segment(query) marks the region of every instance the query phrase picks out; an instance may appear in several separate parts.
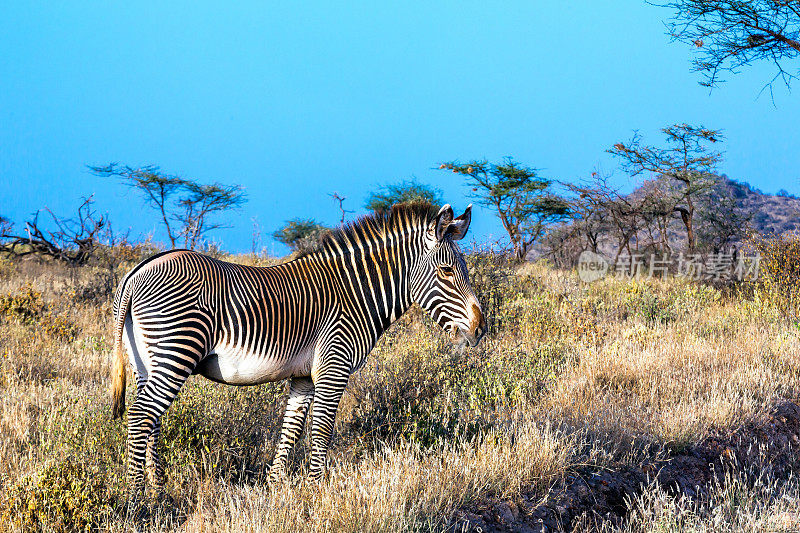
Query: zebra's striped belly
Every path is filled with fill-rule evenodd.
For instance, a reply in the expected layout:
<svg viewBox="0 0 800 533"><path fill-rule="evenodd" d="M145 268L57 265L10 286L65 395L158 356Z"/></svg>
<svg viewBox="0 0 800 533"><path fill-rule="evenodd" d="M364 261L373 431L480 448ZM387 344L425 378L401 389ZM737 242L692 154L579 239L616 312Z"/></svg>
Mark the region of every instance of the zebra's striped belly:
<svg viewBox="0 0 800 533"><path fill-rule="evenodd" d="M295 376L310 376L314 350L310 347L290 356L280 356L251 353L245 349L221 345L216 347L197 365L195 372L211 380L233 385L252 385L267 382L280 380Z"/></svg>

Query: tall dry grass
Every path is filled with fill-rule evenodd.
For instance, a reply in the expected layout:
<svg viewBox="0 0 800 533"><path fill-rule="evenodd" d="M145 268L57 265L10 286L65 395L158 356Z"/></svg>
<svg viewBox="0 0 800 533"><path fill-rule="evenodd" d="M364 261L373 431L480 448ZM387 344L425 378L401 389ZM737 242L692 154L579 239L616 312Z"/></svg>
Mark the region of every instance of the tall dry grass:
<svg viewBox="0 0 800 533"><path fill-rule="evenodd" d="M776 398L798 398L800 389L800 335L777 308L743 291L725 291L676 279L631 281L608 279L586 286L573 274L537 264L514 267L478 257L469 259L477 285L492 316L492 332L477 349L454 349L418 310L410 312L383 337L366 366L351 379L338 416L329 476L319 484L305 481L306 442L294 454L293 474L283 486L268 487L265 476L273 453L285 398L284 383L235 389L192 377L163 421L169 501L152 503L146 524L153 530L208 531L438 531L452 525L456 511L490 496L514 500L524 493L545 496L555 481L590 464L609 470L653 459L697 442L714 429L733 427L760 417ZM132 526L124 511L124 425L110 419L107 376L111 337L111 305L103 267L65 268L54 263L0 263L0 295L13 302L0 320L0 531L95 529L120 532ZM640 531L690 523L699 531L715 522L737 525L769 524L768 513L791 517L800 495L796 486L752 485L734 476L706 503L675 502L655 488L633 503L628 529ZM729 512L723 522L707 509L727 503L735 492L750 502ZM759 505L766 487L774 487L775 502ZM252 264L271 264L271 258L237 258Z"/></svg>

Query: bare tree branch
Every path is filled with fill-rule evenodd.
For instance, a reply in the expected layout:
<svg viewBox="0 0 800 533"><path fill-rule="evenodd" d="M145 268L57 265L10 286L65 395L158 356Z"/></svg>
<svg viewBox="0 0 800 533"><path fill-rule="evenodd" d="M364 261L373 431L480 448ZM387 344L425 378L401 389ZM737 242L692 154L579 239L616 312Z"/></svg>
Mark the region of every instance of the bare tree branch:
<svg viewBox="0 0 800 533"><path fill-rule="evenodd" d="M25 223L24 235L14 234L13 225L8 222L0 225L0 252L16 257L20 257L34 254L48 256L72 265L82 265L91 257L98 245L98 235L107 222L106 217L97 215L92 208L93 197L84 198L78 209L76 218L68 219L58 217L48 208L43 209L51 219L50 223L56 227L53 231L46 229L39 219L40 210L33 214L31 220Z"/></svg>
<svg viewBox="0 0 800 533"><path fill-rule="evenodd" d="M343 197L336 192L332 192L334 193L328 195L332 197L334 201L338 202L340 211L341 211L340 225L344 225L347 212L348 213L353 213L353 210L346 210L343 205L343 203L346 199L346 197Z"/></svg>
<svg viewBox="0 0 800 533"><path fill-rule="evenodd" d="M719 76L724 72L736 73L743 67L757 61L772 61L777 73L766 86L772 87L775 80L780 79L789 87L791 81L797 77L797 66L795 62L790 69L787 65L800 55L800 0L760 0L752 1L730 0L675 0L662 4L655 4L672 10L675 14L668 24L668 31L674 40L689 44L695 48L699 57L693 62L695 70L701 72L705 79L701 84L712 88L723 81Z"/></svg>

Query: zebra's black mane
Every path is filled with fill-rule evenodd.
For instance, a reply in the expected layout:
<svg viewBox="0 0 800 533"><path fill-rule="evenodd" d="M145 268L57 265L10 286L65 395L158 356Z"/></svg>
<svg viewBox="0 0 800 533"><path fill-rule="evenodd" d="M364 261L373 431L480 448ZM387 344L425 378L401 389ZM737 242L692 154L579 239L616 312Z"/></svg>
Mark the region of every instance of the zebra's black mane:
<svg viewBox="0 0 800 533"><path fill-rule="evenodd" d="M347 222L342 226L328 230L320 239L317 245L304 250L297 254L296 259L302 258L330 248L335 244L345 249L353 242L355 233L360 235L362 240L366 229L371 229L375 232L382 233L384 229L389 229L395 227L398 220L405 220L410 221L411 225L419 224L426 227L434 218L438 212L437 207L427 202L409 202L394 205L388 210L380 211L359 217L355 220Z"/></svg>

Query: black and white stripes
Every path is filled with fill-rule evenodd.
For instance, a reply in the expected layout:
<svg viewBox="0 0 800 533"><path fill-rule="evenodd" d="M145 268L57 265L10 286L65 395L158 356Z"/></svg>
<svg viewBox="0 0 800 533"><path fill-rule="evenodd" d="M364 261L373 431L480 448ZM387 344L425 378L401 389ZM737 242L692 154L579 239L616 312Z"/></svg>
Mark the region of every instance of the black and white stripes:
<svg viewBox="0 0 800 533"><path fill-rule="evenodd" d="M114 413L118 417L124 411L125 359L129 361L137 375L137 394L128 416L128 475L133 495L138 498L144 487L145 462L150 482L157 491L163 486L163 468L157 452L160 419L190 374L199 374L219 382L242 385L290 379L290 395L271 476L284 477L289 454L302 431L311 408L311 478L321 477L337 408L350 374L361 366L382 333L416 301L449 333L454 342L476 345L485 330L484 318L469 282L463 257L454 241L463 238L470 224L470 208L457 219L448 205L437 212L427 205L394 206L391 212L370 216L328 234L318 248L286 264L263 268L236 265L184 250L169 251L142 262L123 279L114 301L115 330Z"/></svg>

